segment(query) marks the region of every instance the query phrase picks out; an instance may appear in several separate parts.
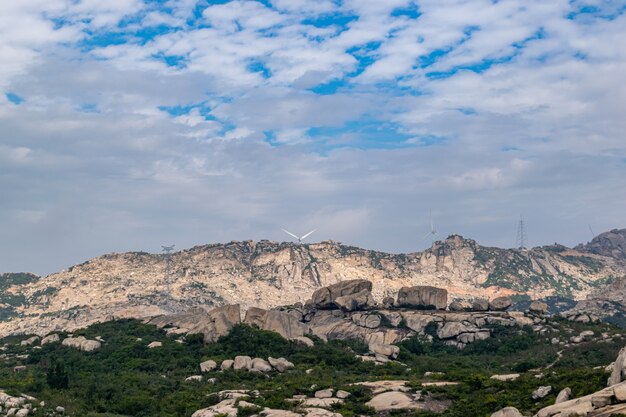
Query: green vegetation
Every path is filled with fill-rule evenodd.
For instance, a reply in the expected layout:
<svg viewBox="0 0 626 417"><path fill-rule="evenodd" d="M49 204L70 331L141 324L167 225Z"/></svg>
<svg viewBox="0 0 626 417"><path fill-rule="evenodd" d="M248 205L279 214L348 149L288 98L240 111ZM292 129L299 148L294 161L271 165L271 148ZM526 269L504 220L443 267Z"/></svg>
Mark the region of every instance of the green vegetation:
<svg viewBox="0 0 626 417"><path fill-rule="evenodd" d="M488 416L499 408L511 405L529 413L552 403L559 390L569 386L576 396L592 393L604 386L607 376L602 367L613 361L625 340L615 337L612 342L587 342L568 348L552 345L549 339L558 336L564 339L583 330L592 330L597 334L620 330L607 324L585 324L554 320L550 323L558 332L538 336L530 328L492 327L493 337L470 345L462 350L447 346L435 338L432 343L416 337L400 342L400 362L377 366L360 360L354 355L366 352L368 346L358 341L332 341L325 343L318 339L312 348L284 339L277 334L241 325L214 344L204 345L201 335L188 335L183 344L168 338L163 331L135 320L123 320L95 325L74 333L92 339L99 335L104 341L101 349L88 353L65 347L58 343L48 344L39 349L18 344L26 337L5 338L0 344L6 344L6 358L0 361L0 387L15 392L27 393L54 406L65 406L69 416L88 416L189 417L194 411L220 402L215 392L228 389L257 389L260 395L252 401L260 407L291 409L295 406L284 399L301 394L312 395L316 390L330 387L349 391L352 395L334 410L346 417L375 414L365 404L372 396L370 390L350 383L386 379L402 379L432 398L451 400L451 407L441 415L445 417ZM218 362L238 355L261 357L285 357L296 365L294 369L281 374L273 372L269 376L241 371L211 372L205 377L215 379L215 383L185 381L186 377L200 373L199 363L210 358ZM423 376L426 371L444 373L434 379L460 382L455 386L422 388L420 383L428 379ZM542 385L553 385L553 393L537 403L531 399L531 391ZM490 379L490 375L519 372L523 376L513 382L502 382ZM390 413L393 417L412 416L433 416L437 414L412 411ZM153 341L162 341L163 347L148 350L147 345ZM239 416L248 416L259 410L241 408ZM12 372L15 365L26 365L27 369L18 373ZM436 334L436 328L431 326L425 330L430 335ZM15 355L29 354L27 359L16 359ZM561 359L556 353L564 349Z"/></svg>

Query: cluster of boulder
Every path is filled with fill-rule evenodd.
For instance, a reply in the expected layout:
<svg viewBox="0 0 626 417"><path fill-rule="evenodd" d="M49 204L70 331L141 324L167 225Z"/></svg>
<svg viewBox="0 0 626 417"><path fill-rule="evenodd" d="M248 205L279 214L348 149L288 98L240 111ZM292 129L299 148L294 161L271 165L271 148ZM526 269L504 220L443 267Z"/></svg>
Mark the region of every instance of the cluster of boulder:
<svg viewBox="0 0 626 417"><path fill-rule="evenodd" d="M402 287L395 298L388 297L378 304L372 296L372 281L358 279L341 282L316 290L308 302L268 309L252 307L247 310L242 321L239 305L229 305L216 308L210 311L194 310L186 313L155 317L146 321L165 329L168 334L203 333L205 342L212 342L229 333L232 327L243 322L248 325L276 332L286 338L313 346L312 335L324 340L343 339L357 339L367 343L370 352L362 358L378 363L384 363L397 357L398 349L394 344L408 337L420 335L427 339L439 338L449 345L463 348L468 344L491 337L490 325L532 325L539 331L549 331L542 327L547 307L546 303L535 302L528 313L507 311L512 304L511 297L499 297L491 300L455 301L448 305L448 295L445 289L428 286Z"/></svg>
<svg viewBox="0 0 626 417"><path fill-rule="evenodd" d="M621 415L626 415L626 347L621 349L615 362L607 367L611 374L607 382L607 387L592 394L573 399L571 397L571 388L563 388L557 396L554 404L541 409L533 417L607 417ZM515 407L507 407L492 414L492 417L522 417L521 413ZM544 398L552 392L553 386L541 386L532 392L531 396L534 401Z"/></svg>
<svg viewBox="0 0 626 417"><path fill-rule="evenodd" d="M24 394L17 396L12 396L1 390L0 391L0 416L5 417L25 417L36 414L41 416L41 409L43 409L46 416L59 416L65 414L65 409L59 406L53 409L51 408L46 408L46 405L44 401L38 403L36 398Z"/></svg>
<svg viewBox="0 0 626 417"><path fill-rule="evenodd" d="M235 417L241 414L240 410L247 414L254 414L261 417L341 417L341 414L319 407L313 406L308 406L302 402L298 406L295 411L265 408L258 406L252 402L259 395L258 391L235 390L226 390L215 394L220 401L214 405L197 411L193 413L192 417Z"/></svg>
<svg viewBox="0 0 626 417"><path fill-rule="evenodd" d="M73 337L71 336L66 338L61 342L63 346L74 348L86 352L90 352L101 348L102 340L98 338L100 340L92 340L88 339L83 336ZM38 336L33 336L20 342L21 346L31 346L40 341L41 346L51 343L55 343L60 341L60 336L57 334L49 334L42 339Z"/></svg>
<svg viewBox="0 0 626 417"><path fill-rule="evenodd" d="M238 370L246 370L250 372L264 373L269 372L274 370L282 373L283 372L294 367L294 364L283 358L274 358L270 357L266 360L261 358L252 358L248 356L236 356L233 361L229 359L221 362L219 369L223 371L231 369ZM216 370L218 366L217 362L212 360L206 360L199 365L202 372L210 372Z"/></svg>

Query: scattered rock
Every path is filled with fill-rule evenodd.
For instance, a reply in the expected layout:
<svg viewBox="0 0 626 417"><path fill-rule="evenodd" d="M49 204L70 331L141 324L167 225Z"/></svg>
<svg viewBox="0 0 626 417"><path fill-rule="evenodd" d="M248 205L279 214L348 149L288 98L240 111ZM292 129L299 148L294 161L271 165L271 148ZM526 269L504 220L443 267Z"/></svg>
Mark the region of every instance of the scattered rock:
<svg viewBox="0 0 626 417"><path fill-rule="evenodd" d="M519 378L521 374L516 373L515 374L511 374L491 375L490 379L504 382L513 381Z"/></svg>
<svg viewBox="0 0 626 417"><path fill-rule="evenodd" d="M43 338L40 343L42 346L46 344L58 342L60 341L60 338L58 334L50 334Z"/></svg>
<svg viewBox="0 0 626 417"><path fill-rule="evenodd" d="M349 392L342 390L338 390L336 394L336 397L340 399L344 399L348 398L351 394Z"/></svg>
<svg viewBox="0 0 626 417"><path fill-rule="evenodd" d="M20 345L23 346L28 346L32 345L39 340L39 338L38 336L34 336L22 341L21 341Z"/></svg>
<svg viewBox="0 0 626 417"><path fill-rule="evenodd" d="M523 417L523 416L519 411L519 410L514 407L506 407L492 414L491 417Z"/></svg>
<svg viewBox="0 0 626 417"><path fill-rule="evenodd" d="M369 351L376 355L381 355L388 358L394 359L398 356L400 351L399 347L393 345L389 345L377 343L369 343Z"/></svg>
<svg viewBox="0 0 626 417"><path fill-rule="evenodd" d="M286 370L294 367L294 364L290 362L284 358L279 358L277 359L270 357L268 359L269 364L275 369L279 372L283 372Z"/></svg>
<svg viewBox="0 0 626 417"><path fill-rule="evenodd" d="M220 368L221 370L225 370L232 369L234 364L234 361L229 359L230 360L225 360L221 363Z"/></svg>
<svg viewBox="0 0 626 417"><path fill-rule="evenodd" d="M532 392L531 396L533 400L536 400L544 398L552 392L552 387L550 386L541 386Z"/></svg>
<svg viewBox="0 0 626 417"><path fill-rule="evenodd" d="M406 393L400 392L395 392L385 392L374 396L371 400L366 403L366 405L373 408L378 412L383 411L405 409L416 409L421 408L419 403Z"/></svg>
<svg viewBox="0 0 626 417"><path fill-rule="evenodd" d="M250 366L250 370L258 371L264 373L272 371L272 367L269 362L263 359L259 358L254 358L251 362Z"/></svg>
<svg viewBox="0 0 626 417"><path fill-rule="evenodd" d="M193 375L186 378L185 377L185 381L190 382L199 382L203 379L201 375Z"/></svg>
<svg viewBox="0 0 626 417"><path fill-rule="evenodd" d="M248 370L251 368L252 358L248 356L236 356L234 360L233 369L238 370L244 369Z"/></svg>
<svg viewBox="0 0 626 417"><path fill-rule="evenodd" d="M332 398L333 396L334 390L330 388L328 389L320 390L315 392L314 397L317 398Z"/></svg>
<svg viewBox="0 0 626 417"><path fill-rule="evenodd" d="M208 360L201 363L200 362L200 366L201 372L205 373L206 372L210 372L216 369L217 368L217 364L215 361L211 360Z"/></svg>
<svg viewBox="0 0 626 417"><path fill-rule="evenodd" d="M162 342L157 341L153 341L146 346L151 349L153 348L162 347Z"/></svg>
<svg viewBox="0 0 626 417"><path fill-rule="evenodd" d="M557 396L554 404L558 404L563 402L568 401L571 399L571 390L569 387L561 390Z"/></svg>

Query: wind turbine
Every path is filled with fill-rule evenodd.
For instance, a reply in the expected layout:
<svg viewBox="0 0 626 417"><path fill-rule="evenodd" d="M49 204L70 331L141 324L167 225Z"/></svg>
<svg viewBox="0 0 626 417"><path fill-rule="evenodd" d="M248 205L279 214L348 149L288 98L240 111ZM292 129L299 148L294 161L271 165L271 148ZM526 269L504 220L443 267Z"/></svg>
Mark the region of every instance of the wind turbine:
<svg viewBox="0 0 626 417"><path fill-rule="evenodd" d="M593 230L591 224L587 225L589 226L589 229L592 235L592 239L596 237L596 235Z"/></svg>
<svg viewBox="0 0 626 417"><path fill-rule="evenodd" d="M431 238L431 245L433 244L435 240L435 236L437 235L437 232L434 226L434 224L432 218L432 210L430 210L430 230L424 237L424 239L430 236Z"/></svg>
<svg viewBox="0 0 626 417"><path fill-rule="evenodd" d="M315 229L306 234L302 236L298 236L284 229L281 229L281 230L298 240L298 244L301 244L303 240L307 238L309 236L317 230Z"/></svg>

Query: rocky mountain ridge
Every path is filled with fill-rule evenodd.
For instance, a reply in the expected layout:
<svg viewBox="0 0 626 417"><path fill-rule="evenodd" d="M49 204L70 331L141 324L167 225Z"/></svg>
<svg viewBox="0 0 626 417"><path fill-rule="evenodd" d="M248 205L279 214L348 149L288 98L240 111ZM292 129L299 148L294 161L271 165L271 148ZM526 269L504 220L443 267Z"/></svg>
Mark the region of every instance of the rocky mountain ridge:
<svg viewBox="0 0 626 417"><path fill-rule="evenodd" d="M535 299L553 295L566 296L573 299L583 299L596 288L626 273L626 261L616 251L591 251L586 245L572 249L558 245L522 250L501 249L481 246L472 240L454 234L424 251L407 254L391 254L363 249L331 241L309 244L278 243L265 240L236 242L200 246L170 254L168 274L168 255L137 252L105 255L45 277L23 276L17 280L6 274L0 277L0 335L20 333L41 333L43 329L73 329L115 318L141 318L183 312L193 308L210 309L217 306L238 303L245 309L252 307L266 308L300 302L317 289L345 280L363 278L374 282L373 296L379 300L394 295L404 286L429 285L447 289L452 299L492 298L504 295L518 295ZM626 229L608 232L614 242L616 236L626 236ZM598 236L589 245L604 241L604 234Z"/></svg>

